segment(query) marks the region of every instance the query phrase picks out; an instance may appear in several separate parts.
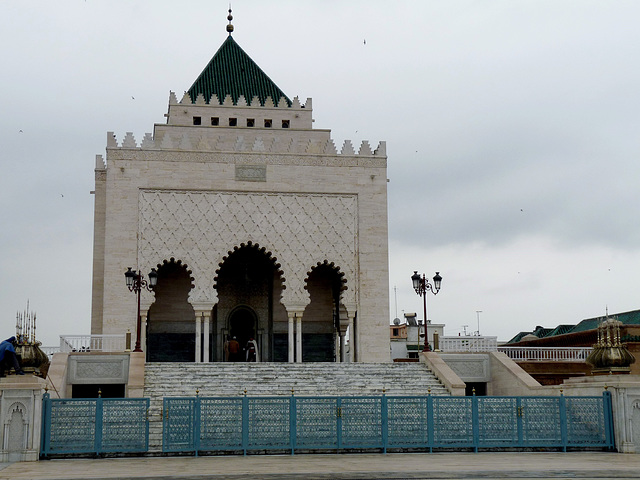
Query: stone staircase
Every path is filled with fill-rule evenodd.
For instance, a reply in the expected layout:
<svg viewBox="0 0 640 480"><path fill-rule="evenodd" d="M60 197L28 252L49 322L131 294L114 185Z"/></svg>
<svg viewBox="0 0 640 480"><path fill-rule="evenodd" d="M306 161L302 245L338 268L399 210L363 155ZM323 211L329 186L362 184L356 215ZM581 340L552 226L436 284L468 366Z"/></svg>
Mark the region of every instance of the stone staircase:
<svg viewBox="0 0 640 480"><path fill-rule="evenodd" d="M197 390L200 397L233 396L244 395L245 391L248 396L274 396L291 395L292 391L297 396L347 396L380 395L384 392L389 395L449 395L449 393L424 363L387 363L381 364L359 363L165 363L147 362L145 366L145 379L144 396L150 398L150 451L160 451L162 444L162 397L195 397Z"/></svg>

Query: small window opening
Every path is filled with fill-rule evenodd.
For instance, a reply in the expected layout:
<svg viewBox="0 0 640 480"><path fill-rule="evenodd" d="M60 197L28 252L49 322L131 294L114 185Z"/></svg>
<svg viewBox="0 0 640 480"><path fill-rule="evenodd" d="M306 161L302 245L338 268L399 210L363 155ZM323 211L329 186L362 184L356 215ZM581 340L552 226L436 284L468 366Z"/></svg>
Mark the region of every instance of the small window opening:
<svg viewBox="0 0 640 480"><path fill-rule="evenodd" d="M237 127L237 118L229 118L229 126L235 127L236 125Z"/></svg>
<svg viewBox="0 0 640 480"><path fill-rule="evenodd" d="M272 120L270 119L265 119L264 122L264 127L267 128L271 128L272 126Z"/></svg>
<svg viewBox="0 0 640 480"><path fill-rule="evenodd" d="M255 125L255 119L252 119L250 118L246 120L247 127L254 127Z"/></svg>
<svg viewBox="0 0 640 480"><path fill-rule="evenodd" d="M211 117L211 125L214 126L218 126L219 124L219 117Z"/></svg>
<svg viewBox="0 0 640 480"><path fill-rule="evenodd" d="M282 120L282 128L289 128L290 124L290 120Z"/></svg>
<svg viewBox="0 0 640 480"><path fill-rule="evenodd" d="M201 117L199 116L194 116L193 119L193 125L201 125Z"/></svg>

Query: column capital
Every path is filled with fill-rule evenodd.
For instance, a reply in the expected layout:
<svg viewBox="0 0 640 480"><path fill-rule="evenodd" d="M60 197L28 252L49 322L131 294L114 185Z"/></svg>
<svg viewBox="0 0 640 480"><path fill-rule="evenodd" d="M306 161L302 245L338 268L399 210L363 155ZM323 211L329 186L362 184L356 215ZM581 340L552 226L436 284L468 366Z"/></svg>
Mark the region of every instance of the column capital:
<svg viewBox="0 0 640 480"><path fill-rule="evenodd" d="M287 311L287 315L290 316L302 317L303 314L306 307L306 305L296 304L287 304L289 305L285 305L285 307Z"/></svg>
<svg viewBox="0 0 640 480"><path fill-rule="evenodd" d="M195 303L191 303L191 305L194 310L196 314L196 315L204 313L210 315L214 305L210 303L206 302L193 302Z"/></svg>
<svg viewBox="0 0 640 480"><path fill-rule="evenodd" d="M347 310L347 314L349 318L354 318L357 312L357 305L356 303L352 303L348 302L350 303L344 303L345 309Z"/></svg>

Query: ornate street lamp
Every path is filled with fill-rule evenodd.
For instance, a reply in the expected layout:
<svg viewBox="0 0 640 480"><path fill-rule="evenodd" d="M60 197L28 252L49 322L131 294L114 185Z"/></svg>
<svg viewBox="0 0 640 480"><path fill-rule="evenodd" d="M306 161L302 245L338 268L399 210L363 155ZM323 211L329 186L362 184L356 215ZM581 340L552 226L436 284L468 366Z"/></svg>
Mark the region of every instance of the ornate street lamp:
<svg viewBox="0 0 640 480"><path fill-rule="evenodd" d="M436 274L433 278L433 284L427 282L425 274L419 275L417 271L414 271L414 273L411 277L414 289L418 295L423 297L424 311L425 340L423 352L428 352L432 350L428 342L428 337L427 304L426 295L427 291L431 291L435 295L440 291L442 278L437 271Z"/></svg>
<svg viewBox="0 0 640 480"><path fill-rule="evenodd" d="M140 293L142 288L146 288L148 291L152 291L157 284L158 274L154 267L148 275L148 282L145 280L143 275L130 267L128 269L125 274L126 285L130 291L137 294L137 315L136 340L134 352L142 352L141 345L141 325L140 302Z"/></svg>

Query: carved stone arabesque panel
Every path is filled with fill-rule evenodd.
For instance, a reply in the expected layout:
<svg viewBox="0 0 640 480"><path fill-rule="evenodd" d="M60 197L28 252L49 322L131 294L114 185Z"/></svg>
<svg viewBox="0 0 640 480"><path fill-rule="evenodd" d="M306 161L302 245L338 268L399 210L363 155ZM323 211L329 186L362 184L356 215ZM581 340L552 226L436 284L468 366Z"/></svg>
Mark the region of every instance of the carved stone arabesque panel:
<svg viewBox="0 0 640 480"><path fill-rule="evenodd" d="M114 378L122 376L122 362L118 361L114 362L77 362L76 370L75 374L77 379L98 379L104 377Z"/></svg>
<svg viewBox="0 0 640 480"><path fill-rule="evenodd" d="M284 276L283 304L308 304L308 294L304 288L304 280L311 267L325 260L335 263L345 274L347 290L343 292L342 301L355 303L357 282L356 278L358 226L357 215L357 196L353 194L302 194L206 191L141 190L139 197L139 266L145 271L172 257L188 265L196 284L190 295L191 303L213 304L216 300L216 293L213 288L215 272L223 258L233 247L250 241L264 247L276 257Z"/></svg>

